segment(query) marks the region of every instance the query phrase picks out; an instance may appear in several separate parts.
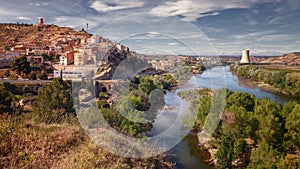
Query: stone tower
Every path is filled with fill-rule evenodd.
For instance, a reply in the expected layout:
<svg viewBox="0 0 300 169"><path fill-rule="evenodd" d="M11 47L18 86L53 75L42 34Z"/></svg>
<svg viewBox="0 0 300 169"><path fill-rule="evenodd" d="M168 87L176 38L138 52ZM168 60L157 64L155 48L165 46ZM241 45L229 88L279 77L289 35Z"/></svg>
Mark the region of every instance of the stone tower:
<svg viewBox="0 0 300 169"><path fill-rule="evenodd" d="M250 50L243 50L242 53L242 57L240 63L250 63L250 57L249 56Z"/></svg>
<svg viewBox="0 0 300 169"><path fill-rule="evenodd" d="M39 18L39 25L42 26L44 25L44 19L43 18Z"/></svg>

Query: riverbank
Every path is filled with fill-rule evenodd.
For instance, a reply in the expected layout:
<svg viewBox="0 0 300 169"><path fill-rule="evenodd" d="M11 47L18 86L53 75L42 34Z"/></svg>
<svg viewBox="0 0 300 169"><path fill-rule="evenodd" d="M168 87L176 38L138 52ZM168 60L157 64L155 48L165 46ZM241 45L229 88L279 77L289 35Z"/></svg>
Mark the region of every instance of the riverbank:
<svg viewBox="0 0 300 169"><path fill-rule="evenodd" d="M287 97L296 97L292 95L291 95L288 93L284 91L280 90L280 89L273 86L264 82L264 81L254 78L248 77L244 77L240 75L233 71L230 71L240 79L243 80L247 80L247 81L249 80L255 85L251 87L258 87L263 90L267 92L270 92L276 94L280 94L281 96L281 94ZM252 84L248 84L246 85L250 85Z"/></svg>
<svg viewBox="0 0 300 169"><path fill-rule="evenodd" d="M271 92L278 93L285 95L288 97L294 97L295 99L299 99L300 97L299 80L300 82L300 72L293 69L289 70L287 69L281 70L283 69L273 69L267 68L263 66L257 65L243 65L233 64L235 65L230 65L230 71L237 75L237 76L253 80L253 81L256 85L264 90Z"/></svg>
<svg viewBox="0 0 300 169"><path fill-rule="evenodd" d="M259 81L256 79L248 78L251 79L252 79L257 86L266 91L274 93L283 94L287 96L287 97L292 96L291 94L281 90L280 89L273 86L269 84L262 82L264 81Z"/></svg>
<svg viewBox="0 0 300 169"><path fill-rule="evenodd" d="M176 169L212 169L215 167L211 164L209 164L210 156L209 152L205 149L200 146L199 147L198 139L196 133L191 132L177 145L166 153L168 154L167 159L168 161L175 164Z"/></svg>

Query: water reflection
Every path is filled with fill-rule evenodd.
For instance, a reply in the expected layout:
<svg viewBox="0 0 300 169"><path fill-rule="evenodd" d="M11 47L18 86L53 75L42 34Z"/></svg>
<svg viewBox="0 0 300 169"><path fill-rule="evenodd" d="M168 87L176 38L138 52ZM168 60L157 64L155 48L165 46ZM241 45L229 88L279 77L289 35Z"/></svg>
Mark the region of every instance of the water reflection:
<svg viewBox="0 0 300 169"><path fill-rule="evenodd" d="M203 72L203 74L197 75L194 77L197 79L197 83L198 87L203 88L210 88L215 89L222 88L225 86L218 84L220 83L213 83L218 81L220 77L220 74L224 72L224 73L226 80L226 88L231 89L229 90L245 92L255 95L258 98L262 98L267 97L271 99L271 100L275 100L283 104L288 101L292 99L282 94L279 94L271 93L260 88L250 79L240 78L235 75L230 71L230 67L228 66L218 66L212 68L207 71Z"/></svg>

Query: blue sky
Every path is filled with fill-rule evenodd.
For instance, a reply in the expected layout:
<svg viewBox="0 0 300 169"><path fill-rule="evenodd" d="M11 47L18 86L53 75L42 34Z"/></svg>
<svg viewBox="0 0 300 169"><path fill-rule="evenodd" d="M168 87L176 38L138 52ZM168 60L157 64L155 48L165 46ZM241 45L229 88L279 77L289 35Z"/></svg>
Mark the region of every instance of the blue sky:
<svg viewBox="0 0 300 169"><path fill-rule="evenodd" d="M13 22L36 23L38 17L44 17L46 23L55 24L62 26L69 26L76 29L86 28L86 23L89 23L89 32L99 34L105 37L128 46L133 50L141 53L154 54L160 54L223 55L239 55L243 49L251 49L251 55L279 55L296 51L300 51L300 0L125 0L47 0L43 1L31 0L13 0L7 1L1 0L0 13L0 22Z"/></svg>

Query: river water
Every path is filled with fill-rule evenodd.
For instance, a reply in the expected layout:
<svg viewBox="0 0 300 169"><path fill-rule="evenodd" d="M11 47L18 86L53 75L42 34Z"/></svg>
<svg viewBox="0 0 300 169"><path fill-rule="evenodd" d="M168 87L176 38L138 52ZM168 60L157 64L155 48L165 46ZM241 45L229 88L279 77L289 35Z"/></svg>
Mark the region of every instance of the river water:
<svg viewBox="0 0 300 169"><path fill-rule="evenodd" d="M271 99L271 100L275 100L283 104L289 100L290 98L280 94L271 93L260 88L251 80L238 77L230 71L229 66L216 66L208 69L201 74L191 77L189 81L189 85L188 89L199 88L205 88L214 89L227 88L231 90L236 91L246 92L254 95L258 98L262 98L267 97ZM169 150L169 160L177 164L175 168L184 169L212 168L204 162L204 160L207 156L204 151L202 152L196 151L197 143L198 139L194 136L188 134L188 136L184 137L188 132L189 134L189 129L181 129L172 134L168 133L169 136L175 135L171 137L172 141L178 142L179 143ZM178 91L185 90L181 88L175 92L170 92L166 93L165 98L166 105L169 107L173 107L175 109L168 109L160 112L157 118L153 124L153 128L152 131L154 135L161 134L165 131L173 126L182 127L184 126L179 119L180 118L189 111L189 103L186 101L180 98L177 94Z"/></svg>

